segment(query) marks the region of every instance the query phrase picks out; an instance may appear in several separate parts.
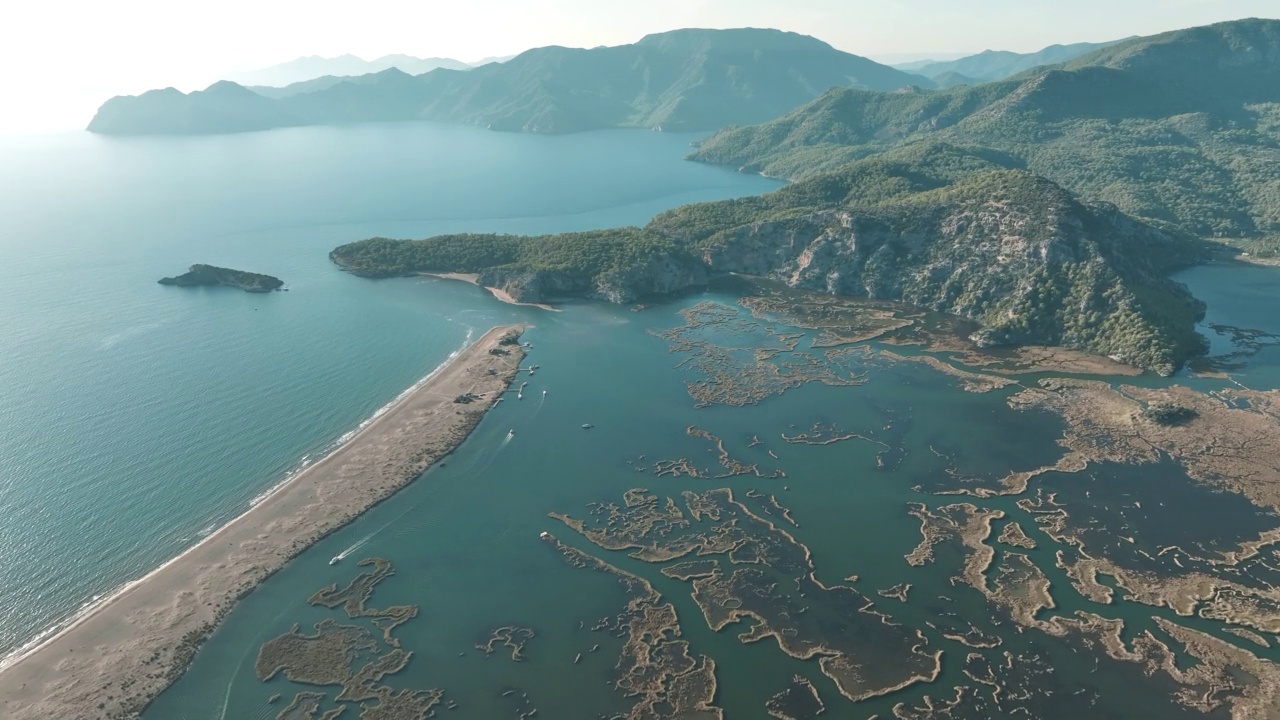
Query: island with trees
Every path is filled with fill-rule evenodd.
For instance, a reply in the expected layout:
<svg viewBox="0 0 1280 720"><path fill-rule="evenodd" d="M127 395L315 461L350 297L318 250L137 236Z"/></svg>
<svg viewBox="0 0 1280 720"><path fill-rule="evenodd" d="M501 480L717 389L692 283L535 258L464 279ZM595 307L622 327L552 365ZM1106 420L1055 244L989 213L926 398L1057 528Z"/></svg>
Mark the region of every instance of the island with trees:
<svg viewBox="0 0 1280 720"><path fill-rule="evenodd" d="M193 264L187 273L173 277L166 277L159 280L159 284L187 287L202 286L224 286L240 289L248 292L263 293L283 289L284 283L280 279L272 276L203 264Z"/></svg>

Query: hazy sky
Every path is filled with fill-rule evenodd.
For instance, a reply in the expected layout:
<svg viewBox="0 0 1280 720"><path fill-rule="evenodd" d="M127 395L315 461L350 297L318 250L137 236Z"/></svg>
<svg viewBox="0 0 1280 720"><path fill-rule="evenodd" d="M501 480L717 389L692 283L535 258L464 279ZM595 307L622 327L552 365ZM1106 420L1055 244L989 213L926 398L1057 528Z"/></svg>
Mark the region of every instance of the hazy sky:
<svg viewBox="0 0 1280 720"><path fill-rule="evenodd" d="M105 97L171 85L186 90L202 87L225 73L262 67L305 55L357 54L368 59L393 52L471 60L552 44L583 47L629 43L648 33L683 27L773 27L814 35L849 53L899 60L904 55L968 53L990 48L1029 51L1058 42L1100 41L1244 17L1280 17L1280 0L492 0L439 2L435 0L230 0L199 2L167 0L14 0L0 15L0 92L22 101L0 115L0 130L83 126Z"/></svg>

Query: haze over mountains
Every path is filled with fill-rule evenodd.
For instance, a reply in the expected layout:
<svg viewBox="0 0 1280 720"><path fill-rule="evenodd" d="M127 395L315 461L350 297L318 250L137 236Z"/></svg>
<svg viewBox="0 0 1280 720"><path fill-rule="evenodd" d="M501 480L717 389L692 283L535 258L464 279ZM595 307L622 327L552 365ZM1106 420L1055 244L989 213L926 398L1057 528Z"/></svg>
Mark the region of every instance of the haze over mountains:
<svg viewBox="0 0 1280 720"><path fill-rule="evenodd" d="M585 49L546 47L527 51L507 62L463 71L440 68L416 77L395 68L341 82L313 80L303 93L286 88L269 99L226 81L188 95L169 89L107 100L88 128L103 134L171 134L232 132L288 126L386 121L430 120L476 124L498 130L557 133L613 127L660 127L671 130L711 130L728 124L763 122L805 103L831 87L846 86L875 90L888 90L929 81L839 50L811 37L774 30L687 30L650 35L631 45Z"/></svg>
<svg viewBox="0 0 1280 720"><path fill-rule="evenodd" d="M470 69L470 64L449 58L421 58L400 54L387 55L370 61L351 54L345 54L336 57L306 56L265 68L228 74L223 79L247 86L281 87L326 76L355 76L379 72L395 67L409 74L421 74L441 67L457 70Z"/></svg>
<svg viewBox="0 0 1280 720"><path fill-rule="evenodd" d="M1066 45L1056 44L1032 53L988 50L977 54L947 61L934 61L930 60L894 65L896 68L932 79L940 88L958 84L976 84L1004 79L1035 67L1063 63L1121 41L1099 43L1078 43Z"/></svg>

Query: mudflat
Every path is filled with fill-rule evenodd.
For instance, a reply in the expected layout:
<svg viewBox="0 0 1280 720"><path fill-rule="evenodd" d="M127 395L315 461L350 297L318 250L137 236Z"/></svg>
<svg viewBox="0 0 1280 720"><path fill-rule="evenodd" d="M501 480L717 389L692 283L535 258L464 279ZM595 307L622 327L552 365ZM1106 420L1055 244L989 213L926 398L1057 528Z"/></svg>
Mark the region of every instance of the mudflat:
<svg viewBox="0 0 1280 720"><path fill-rule="evenodd" d="M133 716L182 673L201 644L236 601L302 551L403 487L460 444L515 377L525 353L516 342L523 326L497 326L424 379L330 455L297 474L256 505L190 549L144 577L130 583L67 628L0 670L0 716L10 720L61 718L125 718ZM455 399L468 391L478 397L470 403L455 403Z"/></svg>

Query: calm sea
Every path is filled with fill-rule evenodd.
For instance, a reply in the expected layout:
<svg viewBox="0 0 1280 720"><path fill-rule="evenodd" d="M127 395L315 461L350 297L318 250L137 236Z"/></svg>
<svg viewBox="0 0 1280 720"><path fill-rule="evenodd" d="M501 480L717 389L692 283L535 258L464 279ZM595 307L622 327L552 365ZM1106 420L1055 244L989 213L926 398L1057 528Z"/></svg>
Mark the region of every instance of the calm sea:
<svg viewBox="0 0 1280 720"><path fill-rule="evenodd" d="M798 674L813 680L835 718L854 711L815 666L783 655L772 640L743 645L737 637L750 623L710 632L687 586L622 553L601 551L549 517L551 511L587 518L591 503L618 502L635 486L665 496L721 487L775 494L801 524L791 532L812 550L819 579L830 584L857 574L856 588L949 654L941 680L855 709L890 717L894 703L953 695L968 651L926 625L951 612L986 624L993 612L976 591L951 585L955 557L944 548L938 566L910 569L902 557L920 541L919 522L905 513L909 502L939 503L916 487L947 472L946 454L963 474L992 479L1057 458L1055 420L1009 409L1003 393L967 394L941 375L914 364L872 369L864 386L833 388L813 383L748 408L695 407L684 383L692 378L655 332L682 324L678 309L706 300L732 305L735 296L710 293L642 310L587 303L568 304L560 314L508 306L467 285L420 279L365 281L336 271L324 256L335 245L368 235L413 236L460 230L532 233L641 223L674 204L767 191L773 182L681 161L690 138L639 131L538 138L427 124L296 130L217 138L111 141L81 135L7 147L0 159L6 234L0 241L3 355L0 439L3 642L10 648L87 600L179 552L352 429L464 342L469 333L509 320L531 321L532 362L541 365L523 400L503 402L443 466L317 545L249 595L212 637L187 673L146 712L150 720L272 719L302 686L253 676L258 646L294 625L343 616L306 605L310 592L356 576L353 563L328 564L339 552L389 558L397 572L374 592L374 605L416 604L420 615L396 631L414 660L386 683L402 689L442 688L459 709L436 714L469 718L513 717L533 705L550 718L607 717L630 705L611 685L621 640L588 628L626 601L610 577L571 567L537 537L543 529L649 579L676 608L693 651L714 656L726 717L762 717L764 702ZM1097 673L1092 658L1039 633L1010 633L997 651L1045 657L1071 692L1085 684L1108 698L1107 710L1119 717L1149 717L1148 697L1123 673ZM1181 277L1210 302L1209 323L1267 329L1272 318L1249 310L1280 287L1280 270L1201 268ZM635 470L661 459L691 458L699 467L717 467L710 444L685 433L694 424L720 436L733 456L787 472L786 480L655 477ZM269 296L160 287L154 280L203 261L278 275L292 288ZM1054 547L1009 497L984 503L1010 513L1042 542L1032 556L1051 578L1061 613L1082 609L1122 617L1134 633L1165 612L1138 605L1097 606L1075 597L1054 561ZM1150 472L1100 471L1094 494L1137 492L1158 481L1171 508L1206 504L1174 468ZM819 422L874 436L895 448L886 467L877 459L885 447L864 441L805 447L780 441ZM534 629L522 663L474 649L493 629L511 624ZM1275 373L1270 348L1251 360L1257 385ZM906 605L875 594L905 580L914 584Z"/></svg>
<svg viewBox="0 0 1280 720"><path fill-rule="evenodd" d="M466 230L541 233L643 223L655 213L682 203L763 192L777 183L681 160L693 136L634 131L551 137L492 133L469 127L409 124L346 128L313 128L208 138L105 139L84 133L43 137L0 138L0 541L0 655L15 648L93 599L195 543L301 464L324 450L440 362L472 332L528 313L491 302L470 286L436 281L369 282L340 273L326 258L335 245L370 236L412 237ZM197 261L272 274L284 279L291 291L262 296L225 289L181 289L155 283Z"/></svg>

